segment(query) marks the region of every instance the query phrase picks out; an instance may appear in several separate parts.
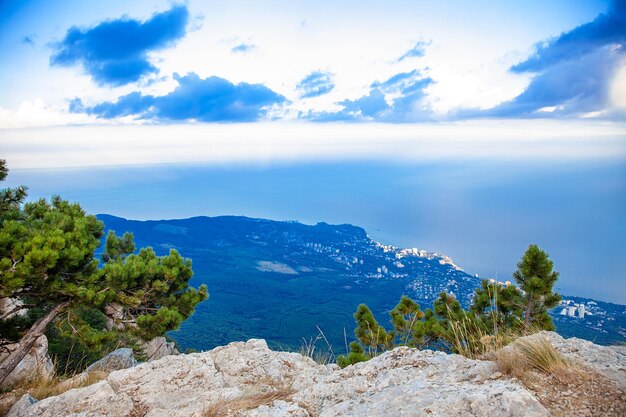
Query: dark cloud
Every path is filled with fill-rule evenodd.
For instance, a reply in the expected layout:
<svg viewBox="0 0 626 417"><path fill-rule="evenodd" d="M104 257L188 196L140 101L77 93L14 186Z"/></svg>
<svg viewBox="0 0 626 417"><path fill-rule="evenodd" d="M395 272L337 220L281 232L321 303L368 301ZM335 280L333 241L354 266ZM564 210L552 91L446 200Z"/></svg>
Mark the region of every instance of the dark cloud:
<svg viewBox="0 0 626 417"><path fill-rule="evenodd" d="M535 74L527 88L518 96L491 109L462 111L455 114L456 118L479 117L551 117L574 116L591 112L607 110L610 85L626 54L626 0L612 1L607 13L599 15L591 22L577 27L537 46L535 52L527 59L510 68L512 72L521 73L530 72Z"/></svg>
<svg viewBox="0 0 626 417"><path fill-rule="evenodd" d="M609 91L609 80L613 78L614 69L620 60L620 55L607 46L573 60L565 61L552 65L534 77L530 84L519 96L492 109L479 113L482 116L509 117L521 116L526 117L554 117L566 115L573 115L601 110L605 107ZM550 112L542 111L547 108L552 108Z"/></svg>
<svg viewBox="0 0 626 417"><path fill-rule="evenodd" d="M619 45L623 47L626 43L626 0L616 0L611 3L608 13L598 15L593 21L575 28L553 39L538 45L534 53L527 59L513 66L510 71L517 72L536 72L544 70L553 65L582 56L606 45Z"/></svg>
<svg viewBox="0 0 626 417"><path fill-rule="evenodd" d="M423 75L419 70L397 74L384 81L372 83L368 94L355 100L346 100L336 103L344 107L338 112L330 112L307 115L310 119L318 121L335 121L339 120L352 121L412 122L424 120L430 118L430 112L424 109L423 100L425 96L425 88L433 83L432 79Z"/></svg>
<svg viewBox="0 0 626 417"><path fill-rule="evenodd" d="M332 80L332 74L328 72L314 71L308 75L297 84L297 89L300 93L300 98L307 98L316 97L328 93L334 89L334 83Z"/></svg>
<svg viewBox="0 0 626 417"><path fill-rule="evenodd" d="M231 52L236 53L247 53L252 51L257 48L256 47L255 45L242 43L236 46L231 49Z"/></svg>
<svg viewBox="0 0 626 417"><path fill-rule="evenodd" d="M428 44L428 43L421 41L417 42L415 46L402 55L397 61L400 62L406 59L411 58L415 58L424 56L425 50L425 46L429 45Z"/></svg>
<svg viewBox="0 0 626 417"><path fill-rule="evenodd" d="M234 84L224 79L217 77L210 77L203 79L192 73L185 76L173 75L179 85L175 90L164 96L143 95L137 91L121 97L115 102L106 102L90 107L83 106L81 100L73 100L70 104L70 110L74 112L82 112L108 119L127 116L158 121L186 121L193 120L209 122L220 121L232 122L255 121L265 116L267 106L283 103L286 99L281 95L260 84L252 84L244 83Z"/></svg>
<svg viewBox="0 0 626 417"><path fill-rule="evenodd" d="M95 27L84 29L71 27L62 41L54 45L55 52L50 59L51 66L71 66L80 65L100 85L118 86L137 81L143 76L158 72L157 67L150 63L147 56L149 52L165 48L184 36L189 14L185 6L176 6L168 11L154 15L145 22L124 18L102 22Z"/></svg>

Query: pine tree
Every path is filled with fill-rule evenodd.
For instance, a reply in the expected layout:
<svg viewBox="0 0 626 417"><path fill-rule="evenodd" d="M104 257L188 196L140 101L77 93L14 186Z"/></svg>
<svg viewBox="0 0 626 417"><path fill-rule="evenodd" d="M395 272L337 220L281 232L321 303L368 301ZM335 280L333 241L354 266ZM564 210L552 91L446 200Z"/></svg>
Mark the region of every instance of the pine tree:
<svg viewBox="0 0 626 417"><path fill-rule="evenodd" d="M401 344L413 347L416 347L416 336L419 336L419 329L416 333L416 331L421 321L425 315L416 302L403 294L399 303L390 313L391 321L394 328L396 336L400 339Z"/></svg>
<svg viewBox="0 0 626 417"><path fill-rule="evenodd" d="M513 275L515 279L524 293L524 328L527 333L532 324L546 330L554 330L554 325L548 314L548 309L555 307L561 299L560 295L552 291L553 287L559 276L558 272L553 271L553 262L549 259L549 255L535 244L530 244L520 261L517 265L518 269Z"/></svg>
<svg viewBox="0 0 626 417"><path fill-rule="evenodd" d="M360 304L357 309L354 315L356 323L355 335L360 342L369 349L370 356L375 356L378 351L384 351L392 347L394 343L394 336L393 332L387 332L384 327L380 326L374 317L370 309L364 304Z"/></svg>
<svg viewBox="0 0 626 417"><path fill-rule="evenodd" d="M470 310L473 313L485 323L494 327L494 332L498 332L499 329L507 329L518 330L523 324L523 318L522 320L524 300L521 292L515 285L508 285L504 286L498 283L492 283L487 280L482 280L481 285L474 293Z"/></svg>
<svg viewBox="0 0 626 417"><path fill-rule="evenodd" d="M19 298L24 304L0 317L1 321L19 309L36 306L44 312L19 338L19 345L0 365L0 385L20 362L38 337L45 332L47 326L55 320L63 320L76 336L93 345L100 344L111 336L101 329L91 327L77 312L83 308L95 308L114 316L117 331L148 339L178 327L183 320L193 313L195 305L208 296L204 285L198 290L187 287L192 274L191 263L172 250L168 256L158 257L151 248L142 249L135 255L132 235L125 234L122 238L109 234L101 268L94 254L103 235L103 224L94 216L86 214L80 206L55 197L49 202L43 199L24 204L25 187L15 189L2 190L0 196L0 297ZM6 163L0 160L0 178L6 178ZM9 334L1 334L0 339L6 339Z"/></svg>

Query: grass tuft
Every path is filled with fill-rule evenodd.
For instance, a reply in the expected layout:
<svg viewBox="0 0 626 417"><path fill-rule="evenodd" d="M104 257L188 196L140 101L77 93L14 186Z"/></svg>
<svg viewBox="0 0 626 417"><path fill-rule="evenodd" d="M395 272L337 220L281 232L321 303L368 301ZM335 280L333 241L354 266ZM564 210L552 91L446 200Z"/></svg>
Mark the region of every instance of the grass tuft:
<svg viewBox="0 0 626 417"><path fill-rule="evenodd" d="M533 339L519 339L516 344L523 356L524 360L529 367L537 370L547 375L552 375L562 382L568 378L571 374L572 369L571 365L554 347L546 337L540 337Z"/></svg>
<svg viewBox="0 0 626 417"><path fill-rule="evenodd" d="M263 405L270 405L275 401L279 400L288 401L295 392L291 385L282 381L270 380L266 385L260 388L256 387L234 398L228 399L219 399L206 407L203 411L202 417L227 417L235 415L239 412L249 410L255 409Z"/></svg>

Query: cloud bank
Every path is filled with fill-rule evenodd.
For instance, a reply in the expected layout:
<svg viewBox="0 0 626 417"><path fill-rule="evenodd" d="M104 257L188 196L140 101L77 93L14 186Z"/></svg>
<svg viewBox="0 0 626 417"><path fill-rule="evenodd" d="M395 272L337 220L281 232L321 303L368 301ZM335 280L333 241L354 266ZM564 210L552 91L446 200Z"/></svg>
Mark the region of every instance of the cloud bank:
<svg viewBox="0 0 626 417"><path fill-rule="evenodd" d="M286 101L283 96L262 85L244 83L234 84L227 80L215 76L203 79L194 73L183 76L174 73L174 78L178 83L177 89L163 96L144 95L139 92L134 92L119 98L114 102L106 102L88 107L84 106L80 99L73 100L70 104L70 110L75 113L85 113L106 119L130 116L147 120L162 121L242 122L256 121L265 116L268 107Z"/></svg>
<svg viewBox="0 0 626 417"><path fill-rule="evenodd" d="M30 169L147 164L152 163L265 164L277 162L320 161L410 161L464 160L480 162L485 159L508 160L550 160L554 161L579 160L626 160L625 126L615 123L579 120L526 120L510 121L505 125L499 120L482 120L469 122L405 124L308 123L304 122L292 123L278 122L255 124L188 124L121 126L76 126L47 128L44 135L39 129L0 130L0 146L3 151L3 157L11 162L12 169Z"/></svg>
<svg viewBox="0 0 626 417"><path fill-rule="evenodd" d="M148 59L148 53L168 47L185 35L185 29L189 15L186 6L176 6L168 11L153 15L150 19L143 22L126 18L105 21L93 27L85 29L74 27L68 30L64 39L53 46L54 52L50 59L51 66L81 66L99 85L118 86L138 81L142 77L159 71Z"/></svg>

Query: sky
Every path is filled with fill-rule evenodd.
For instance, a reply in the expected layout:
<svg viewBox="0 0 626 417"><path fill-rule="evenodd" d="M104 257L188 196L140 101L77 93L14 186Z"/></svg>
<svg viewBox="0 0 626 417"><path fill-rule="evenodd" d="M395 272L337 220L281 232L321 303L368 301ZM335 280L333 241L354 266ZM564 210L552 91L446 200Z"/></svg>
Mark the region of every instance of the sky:
<svg viewBox="0 0 626 417"><path fill-rule="evenodd" d="M616 236L626 212L626 0L428 1L156 1L0 0L0 157L7 160L11 173L7 185L30 185L30 199L59 193L82 202L88 210L136 218L156 218L235 214L281 219L351 223L366 227L375 238L406 246L418 246L448 254L482 275L511 272L522 249L533 241L545 241L565 266L564 287L575 292L626 303L625 240ZM595 274L590 262L581 267L582 246L605 263ZM327 194L315 204L295 204L310 194ZM173 188L181 204L170 203ZM242 186L260 181L259 190ZM598 278L605 284L605 290L592 283Z"/></svg>
<svg viewBox="0 0 626 417"><path fill-rule="evenodd" d="M626 109L626 3L622 0L486 1L319 1L314 3L302 1L208 1L168 2L82 1L6 0L0 2L0 127L112 123L243 122L286 120L408 123L486 118L594 118L623 121Z"/></svg>

